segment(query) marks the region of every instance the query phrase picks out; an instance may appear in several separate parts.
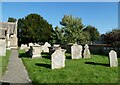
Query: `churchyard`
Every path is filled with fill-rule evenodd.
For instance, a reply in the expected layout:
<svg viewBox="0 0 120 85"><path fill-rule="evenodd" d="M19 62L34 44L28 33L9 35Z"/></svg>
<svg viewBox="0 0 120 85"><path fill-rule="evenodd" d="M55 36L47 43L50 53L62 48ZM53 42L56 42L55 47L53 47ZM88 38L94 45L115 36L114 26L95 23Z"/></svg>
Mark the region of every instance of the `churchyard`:
<svg viewBox="0 0 120 85"><path fill-rule="evenodd" d="M40 51L36 50L40 53L37 53L42 57L30 57L30 55L26 53L25 49L19 49L19 57L21 57L26 68L28 72L29 76L32 81L33 84L37 85L43 83L118 83L118 63L119 57L117 60L115 59L111 59L111 56L116 56L116 54L113 50L107 55L109 56L102 55L98 55L90 54L89 46L87 44L84 46L79 45L75 43L72 47L71 45L71 52L69 53L68 54L67 50L63 49L58 45L57 47L52 53ZM30 54L34 55L35 53L34 54L36 48L34 48L35 46L33 45L32 47L34 51L31 53ZM41 46L38 47L42 50ZM54 48L56 45L52 47ZM84 52L83 50L84 48Z"/></svg>
<svg viewBox="0 0 120 85"><path fill-rule="evenodd" d="M104 37L105 40L101 40L102 38L96 28L91 26L84 27L82 23L81 18L75 18L71 16L67 15L64 16L60 24L63 25L63 28L55 27L53 30L52 25L51 25L39 15L35 14L31 14L24 19L20 19L14 23L10 22L0 22L1 27L0 30L0 61L2 62L0 67L1 67L0 71L1 71L0 77L5 76L2 78L2 82L13 83L31 83L32 80L33 85L38 85L42 83L118 83L120 78L118 74L119 74L119 66L118 66L120 59L120 48L119 43L119 39L117 36L116 42L114 42L114 38L110 40L113 42L107 42L106 40L110 41L109 40L108 36L106 33ZM116 32L120 30L118 29L112 31L114 36L115 32L114 34L115 31L118 35L120 35ZM92 35L90 34L92 34L90 30L94 30ZM68 26L65 25L65 23L68 23ZM32 17L33 22L32 20L31 22L31 17ZM68 19L69 22L65 21ZM45 24L40 24L43 22ZM95 44L95 43L99 43L100 44ZM74 21L74 23L70 24ZM106 46L104 44L105 42ZM70 28L68 27L71 26ZM11 57L10 55L11 52Z"/></svg>

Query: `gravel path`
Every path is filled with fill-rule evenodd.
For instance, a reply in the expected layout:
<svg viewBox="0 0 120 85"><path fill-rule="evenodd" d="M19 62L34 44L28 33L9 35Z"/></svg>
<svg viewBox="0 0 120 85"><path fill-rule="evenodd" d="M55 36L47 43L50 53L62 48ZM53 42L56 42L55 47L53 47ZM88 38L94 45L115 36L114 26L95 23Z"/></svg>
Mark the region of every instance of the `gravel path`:
<svg viewBox="0 0 120 85"><path fill-rule="evenodd" d="M4 82L9 83L22 83L31 84L31 80L29 79L28 74L24 66L22 61L18 56L18 50L12 50L11 56L10 56L8 65L7 69L8 69L2 79L2 82L6 83Z"/></svg>

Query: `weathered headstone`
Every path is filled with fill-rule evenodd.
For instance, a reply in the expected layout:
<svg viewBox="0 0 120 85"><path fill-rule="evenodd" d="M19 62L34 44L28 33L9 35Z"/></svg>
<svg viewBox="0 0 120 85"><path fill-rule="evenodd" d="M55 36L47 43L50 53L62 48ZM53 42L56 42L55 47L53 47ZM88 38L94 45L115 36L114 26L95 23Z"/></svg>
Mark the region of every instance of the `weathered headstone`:
<svg viewBox="0 0 120 85"><path fill-rule="evenodd" d="M28 52L27 52L31 58L42 58L41 54L42 50L41 46L30 46L30 48Z"/></svg>
<svg viewBox="0 0 120 85"><path fill-rule="evenodd" d="M84 49L84 53L83 54L84 58L91 58L89 48L90 47L86 44L85 43Z"/></svg>
<svg viewBox="0 0 120 85"><path fill-rule="evenodd" d="M82 58L82 46L77 44L76 42L75 45L74 43L72 47L71 45L71 51L72 59L78 59Z"/></svg>
<svg viewBox="0 0 120 85"><path fill-rule="evenodd" d="M118 66L117 53L113 50L112 49L109 53L109 57L110 67L117 67Z"/></svg>
<svg viewBox="0 0 120 85"><path fill-rule="evenodd" d="M41 46L32 46L33 48L32 58L42 58L41 54L42 50Z"/></svg>
<svg viewBox="0 0 120 85"><path fill-rule="evenodd" d="M49 47L51 47L51 46L48 42L44 42L46 43L42 46L42 51L48 53L49 53Z"/></svg>
<svg viewBox="0 0 120 85"><path fill-rule="evenodd" d="M60 48L56 50L51 56L51 65L52 63L51 67L52 69L56 69L65 67L65 52L66 50Z"/></svg>

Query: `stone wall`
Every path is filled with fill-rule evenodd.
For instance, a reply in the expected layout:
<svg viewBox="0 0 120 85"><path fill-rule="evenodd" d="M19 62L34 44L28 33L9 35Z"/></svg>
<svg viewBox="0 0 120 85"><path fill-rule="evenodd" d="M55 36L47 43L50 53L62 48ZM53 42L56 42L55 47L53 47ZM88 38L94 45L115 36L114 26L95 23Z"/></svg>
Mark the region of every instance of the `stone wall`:
<svg viewBox="0 0 120 85"><path fill-rule="evenodd" d="M6 56L6 39L0 39L0 56Z"/></svg>
<svg viewBox="0 0 120 85"><path fill-rule="evenodd" d="M100 44L96 45L89 45L90 53L93 54L103 55L107 55L107 57L110 51L111 50L115 50L117 53L118 57L120 57L120 46L107 45L103 44ZM73 45L61 45L61 47L67 50L67 53L71 53L71 46ZM82 46L83 46L83 45L82 44ZM83 50L84 50L84 49L83 48Z"/></svg>

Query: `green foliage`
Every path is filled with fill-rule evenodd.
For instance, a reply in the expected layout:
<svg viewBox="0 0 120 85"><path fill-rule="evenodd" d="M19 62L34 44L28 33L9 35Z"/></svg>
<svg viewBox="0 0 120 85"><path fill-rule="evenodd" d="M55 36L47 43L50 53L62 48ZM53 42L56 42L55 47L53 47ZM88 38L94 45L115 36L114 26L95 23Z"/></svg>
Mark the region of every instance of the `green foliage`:
<svg viewBox="0 0 120 85"><path fill-rule="evenodd" d="M75 17L75 18L71 15L64 15L64 17L63 17L61 22L59 23L64 27L62 29L64 33L63 32L66 42L68 43L72 43L80 41L82 41L83 37L82 32L82 30L84 26L83 26L81 18Z"/></svg>
<svg viewBox="0 0 120 85"><path fill-rule="evenodd" d="M112 31L107 33L103 36L104 38L103 37L104 43L116 45L120 45L120 29L113 29Z"/></svg>
<svg viewBox="0 0 120 85"><path fill-rule="evenodd" d="M16 22L16 19L11 17L9 17L8 20L8 22Z"/></svg>
<svg viewBox="0 0 120 85"><path fill-rule="evenodd" d="M51 34L52 29L52 25L50 24L39 15L37 14L30 14L28 15L24 18L18 20L18 33L19 43L23 43L36 42L46 42L47 41L48 42L50 40L51 36L52 32Z"/></svg>
<svg viewBox="0 0 120 85"><path fill-rule="evenodd" d="M50 56L46 54L46 57L44 54L44 57L40 59L39 58L35 59L30 59L25 57L22 57L22 59L26 68L27 68L29 76L32 81L34 85L38 85L42 83L116 83L118 79L118 68L116 67L113 68L109 67L109 61L107 56L94 55L90 55L93 57L89 59L82 59L74 60L70 59L72 54L66 53L66 57L65 68L58 69L52 70L51 67L51 58ZM23 51L21 52L20 50L20 53L23 53ZM33 68L34 66L34 70Z"/></svg>
<svg viewBox="0 0 120 85"><path fill-rule="evenodd" d="M92 26L89 25L83 29L84 32L88 32L88 33L90 36L90 41L95 42L93 41L99 40L100 36L100 34L98 30L96 30L98 29Z"/></svg>
<svg viewBox="0 0 120 85"><path fill-rule="evenodd" d="M52 34L52 43L61 44L63 44L65 40L64 41L64 37L63 30L61 29L57 26L56 26L53 31Z"/></svg>

